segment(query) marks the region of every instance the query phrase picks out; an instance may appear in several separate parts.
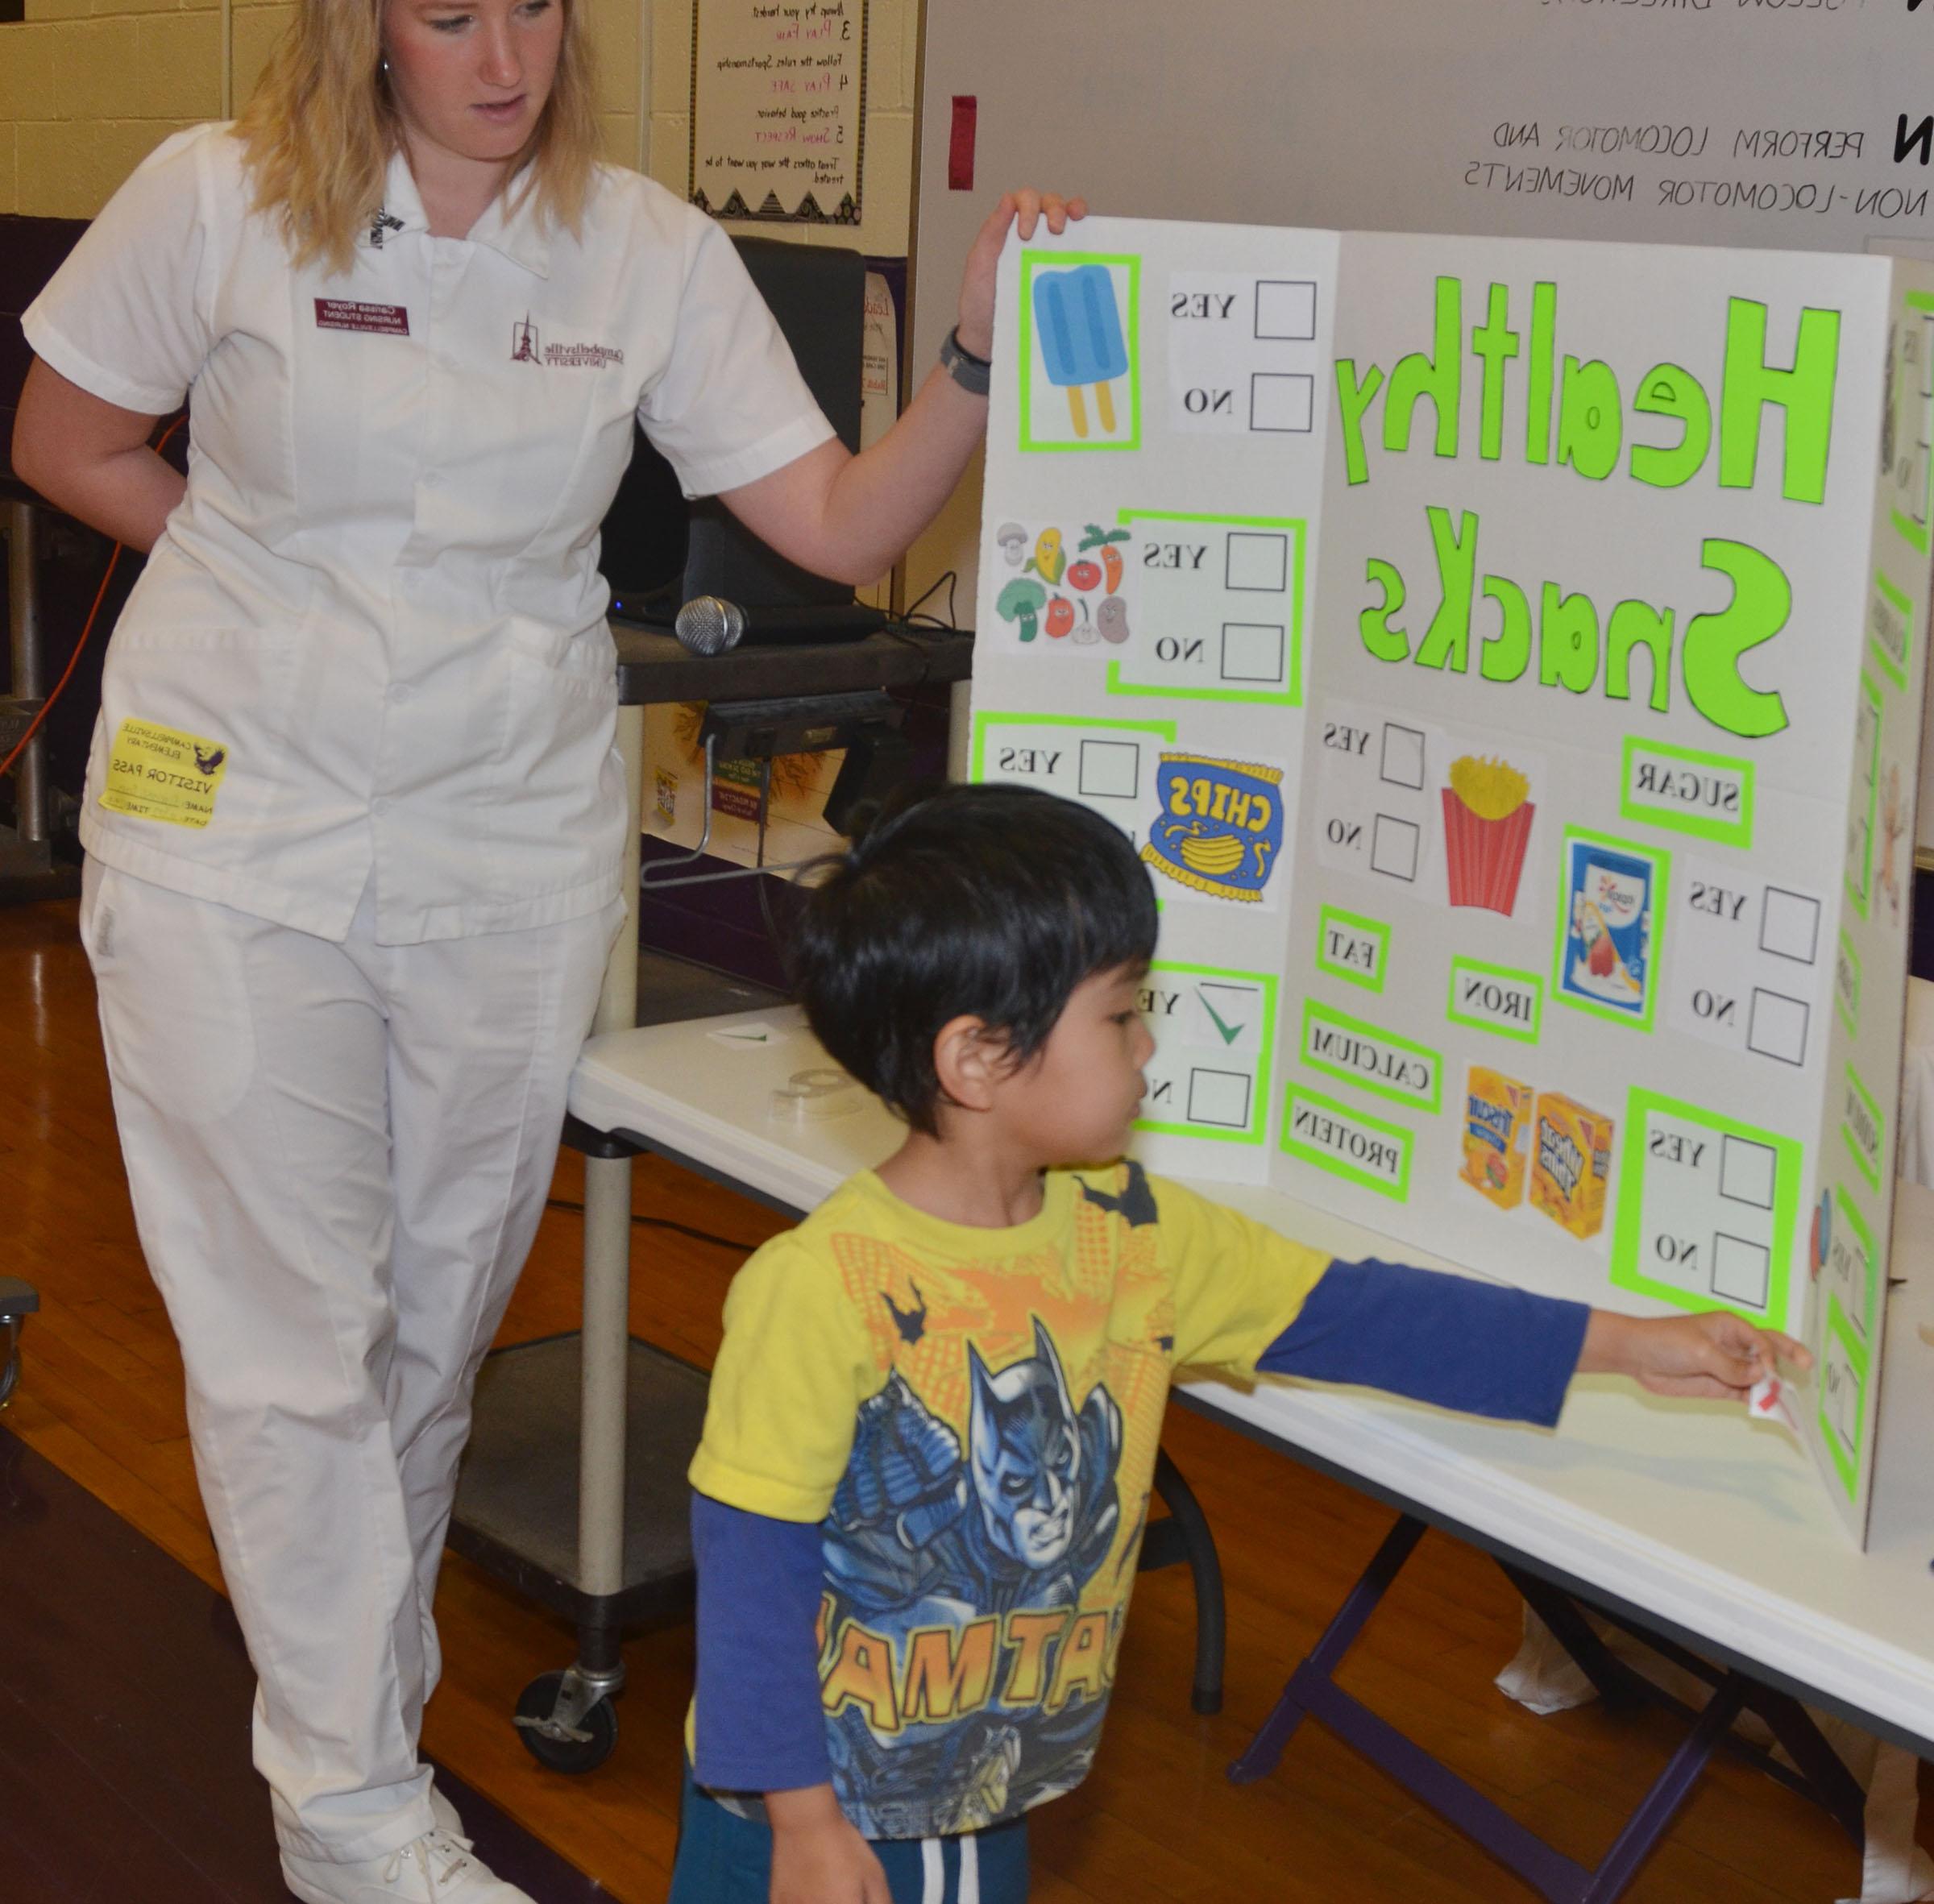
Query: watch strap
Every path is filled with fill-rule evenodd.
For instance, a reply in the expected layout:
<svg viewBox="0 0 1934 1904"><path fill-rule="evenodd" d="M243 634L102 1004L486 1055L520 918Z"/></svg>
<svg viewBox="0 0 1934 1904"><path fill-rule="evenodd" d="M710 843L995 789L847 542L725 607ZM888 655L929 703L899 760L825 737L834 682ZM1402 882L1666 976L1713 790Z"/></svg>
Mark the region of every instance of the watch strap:
<svg viewBox="0 0 1934 1904"><path fill-rule="evenodd" d="M957 327L944 339L940 350L940 363L957 385L973 395L986 396L990 392L991 363L969 352L959 342Z"/></svg>

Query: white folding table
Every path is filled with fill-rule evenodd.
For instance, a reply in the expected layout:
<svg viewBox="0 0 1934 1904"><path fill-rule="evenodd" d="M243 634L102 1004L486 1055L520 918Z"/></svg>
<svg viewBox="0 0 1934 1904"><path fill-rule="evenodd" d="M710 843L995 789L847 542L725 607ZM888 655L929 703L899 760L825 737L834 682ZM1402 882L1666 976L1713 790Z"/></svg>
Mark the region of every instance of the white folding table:
<svg viewBox="0 0 1934 1904"><path fill-rule="evenodd" d="M1579 1379L1555 1432L1473 1420L1366 1392L1269 1380L1249 1388L1205 1380L1177 1392L1183 1403L1388 1502L1405 1518L1322 1647L1299 1667L1274 1720L1235 1771L1259 1774L1305 1711L1332 1724L1554 1899L1615 1897L1691 1782L1733 1705L1803 1699L1925 1756L1934 1751L1934 1193L1902 1185L1872 1540L1864 1555L1845 1536L1808 1458L1782 1431L1724 1404L1661 1400L1607 1379ZM1717 1664L1721 1682L1706 1726L1636 1815L1616 1859L1586 1873L1521 1831L1466 1809L1461 1785L1380 1719L1330 1700L1329 1674L1424 1523L1444 1528L1490 1551L1561 1620L1569 1596ZM774 1112L775 1097L795 1074L829 1064L795 1010L611 1032L587 1044L572 1084L571 1114L595 1130L628 1135L722 1184L786 1208L811 1209L851 1172L880 1161L899 1141L899 1126L863 1093L849 1114L811 1121ZM1303 1240L1346 1257L1398 1255L1429 1267L1451 1267L1292 1199L1244 1186L1203 1184L1210 1193ZM1834 1765L1812 1765L1814 1794L1856 1831L1858 1802ZM629 1225L587 1234L587 1251L616 1253L602 1275L622 1286Z"/></svg>

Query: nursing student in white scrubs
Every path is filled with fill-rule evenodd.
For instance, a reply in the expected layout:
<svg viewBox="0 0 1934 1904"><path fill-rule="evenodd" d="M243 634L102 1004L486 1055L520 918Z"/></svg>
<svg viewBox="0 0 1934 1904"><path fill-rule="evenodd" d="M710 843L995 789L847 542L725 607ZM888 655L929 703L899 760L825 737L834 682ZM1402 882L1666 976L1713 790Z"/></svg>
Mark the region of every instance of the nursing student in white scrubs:
<svg viewBox="0 0 1934 1904"><path fill-rule="evenodd" d="M170 138L115 196L23 321L35 355L13 442L15 468L46 497L151 558L112 639L85 798L83 935L96 974L118 1122L143 1248L181 1341L197 1470L259 1686L254 1728L291 1890L315 1904L512 1904L525 1897L470 1854L417 1754L421 1715L440 1666L431 1604L475 1376L528 1251L552 1173L567 1082L625 909L618 877L627 823L597 531L629 454L634 413L692 495L715 494L785 556L855 583L881 575L940 507L984 430L995 258L1010 224L1060 230L1081 205L1027 191L1002 200L970 256L951 347L895 429L857 458L838 445L723 231L654 184L598 163L587 29L576 0L299 0L293 23L242 120ZM186 392L193 416L187 483L146 446Z"/></svg>

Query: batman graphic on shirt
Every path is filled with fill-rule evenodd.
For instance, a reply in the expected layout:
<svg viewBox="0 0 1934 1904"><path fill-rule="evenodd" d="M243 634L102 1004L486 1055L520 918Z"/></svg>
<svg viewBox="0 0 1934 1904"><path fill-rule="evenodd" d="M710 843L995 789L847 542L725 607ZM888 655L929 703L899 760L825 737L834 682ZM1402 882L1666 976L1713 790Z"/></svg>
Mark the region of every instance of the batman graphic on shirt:
<svg viewBox="0 0 1934 1904"><path fill-rule="evenodd" d="M823 1661L836 1787L849 1817L869 1836L899 1836L911 1821L947 1831L971 1829L1078 1783L1092 1759L1118 1623L1118 1608L1082 1613L1081 1593L1115 1545L1121 1517L1116 1483L1122 1442L1121 1411L1098 1383L1076 1408L1051 1334L1035 1320L1033 1354L994 1371L968 1342L969 1404L966 1446L898 1371L860 1408L853 1452L826 1524L825 1555L829 1587ZM952 1794L957 1816L934 1821L936 1793Z"/></svg>

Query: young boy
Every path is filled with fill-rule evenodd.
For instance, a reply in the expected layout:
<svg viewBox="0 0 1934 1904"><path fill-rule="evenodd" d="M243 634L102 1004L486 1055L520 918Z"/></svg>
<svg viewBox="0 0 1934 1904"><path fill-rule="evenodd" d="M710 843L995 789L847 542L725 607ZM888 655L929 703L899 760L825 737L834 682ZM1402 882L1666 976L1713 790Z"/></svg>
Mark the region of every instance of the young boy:
<svg viewBox="0 0 1934 1904"><path fill-rule="evenodd" d="M1123 1161L1152 1043L1137 1005L1156 941L1157 913L1147 874L1120 832L1082 807L1023 789L948 787L890 814L847 855L810 899L795 949L799 996L827 1050L906 1121L903 1145L750 1259L733 1282L703 1441L693 1465L699 1655L674 1904L1017 1904L1027 1894L1024 1812L1077 1784L1091 1765L1111 1683L1172 1371L1180 1365L1368 1383L1452 1408L1552 1425L1574 1371L1622 1371L1656 1392L1738 1396L1797 1345L1720 1313L1649 1322L1401 1265L1338 1263Z"/></svg>

